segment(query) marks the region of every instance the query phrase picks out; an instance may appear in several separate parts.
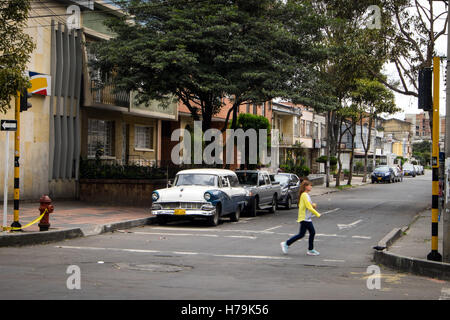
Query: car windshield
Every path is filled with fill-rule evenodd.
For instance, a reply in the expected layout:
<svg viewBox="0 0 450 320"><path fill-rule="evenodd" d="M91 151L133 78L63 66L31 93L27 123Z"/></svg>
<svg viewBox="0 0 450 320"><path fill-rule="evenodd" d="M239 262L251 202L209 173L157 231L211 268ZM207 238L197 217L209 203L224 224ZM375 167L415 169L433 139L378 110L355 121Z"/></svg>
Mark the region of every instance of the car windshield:
<svg viewBox="0 0 450 320"><path fill-rule="evenodd" d="M289 181L289 176L287 175L274 175L274 177L275 181L280 183L280 185L287 185Z"/></svg>
<svg viewBox="0 0 450 320"><path fill-rule="evenodd" d="M176 186L191 185L212 186L217 186L218 184L217 182L218 180L216 175L206 174L180 174L176 176L175 185Z"/></svg>
<svg viewBox="0 0 450 320"><path fill-rule="evenodd" d="M404 169L410 170L414 170L414 169L413 165L409 164L405 164L403 168Z"/></svg>
<svg viewBox="0 0 450 320"><path fill-rule="evenodd" d="M389 171L389 167L377 167L379 168L375 168L374 172L381 173Z"/></svg>
<svg viewBox="0 0 450 320"><path fill-rule="evenodd" d="M256 172L236 172L238 178L241 185L257 185L258 183L258 173Z"/></svg>

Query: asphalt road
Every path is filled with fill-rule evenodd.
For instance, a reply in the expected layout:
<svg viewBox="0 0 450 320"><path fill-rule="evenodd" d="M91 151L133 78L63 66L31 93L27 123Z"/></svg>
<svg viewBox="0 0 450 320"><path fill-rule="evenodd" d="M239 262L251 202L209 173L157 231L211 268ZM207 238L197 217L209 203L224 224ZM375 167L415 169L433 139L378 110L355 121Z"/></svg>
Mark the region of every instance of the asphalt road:
<svg viewBox="0 0 450 320"><path fill-rule="evenodd" d="M255 218L243 217L235 224L225 218L217 228L209 227L200 222L179 222L160 227L156 225L44 245L14 248L0 248L0 299L166 299L170 300L189 299L273 299L277 300L296 299L438 299L450 286L448 282L401 273L381 267L381 288L369 290L367 286L367 268L372 265L373 246L393 228L408 225L417 213L431 205L431 175L429 171L425 176L406 178L401 183L369 185L313 198L323 216L314 220L316 235L315 248L322 253L318 256L306 256L307 237L291 246L288 256L281 252L280 243L298 231L297 210L278 210L274 215L263 211ZM81 289L68 290L67 279L72 275L65 273L71 264L80 267Z"/></svg>

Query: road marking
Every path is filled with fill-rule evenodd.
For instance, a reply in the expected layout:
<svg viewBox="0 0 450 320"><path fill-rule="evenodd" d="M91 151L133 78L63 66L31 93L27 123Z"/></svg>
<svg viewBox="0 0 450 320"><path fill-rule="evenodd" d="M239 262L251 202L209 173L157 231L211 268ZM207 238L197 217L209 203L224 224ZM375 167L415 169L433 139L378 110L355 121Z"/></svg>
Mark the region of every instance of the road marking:
<svg viewBox="0 0 450 320"><path fill-rule="evenodd" d="M266 229L263 231L268 231L276 229L282 227L282 225L280 225L278 226Z"/></svg>
<svg viewBox="0 0 450 320"><path fill-rule="evenodd" d="M207 237L213 237L218 238L219 236L220 235L204 234L198 234L178 233L160 233L154 232L156 233L148 232L132 232L136 234L151 235L155 235L174 236L188 236ZM253 239L257 239L257 237L251 236L239 236L235 235L237 236L224 236L222 237L230 238L234 238Z"/></svg>
<svg viewBox="0 0 450 320"><path fill-rule="evenodd" d="M91 247L86 247L66 246L56 246L56 248L69 249L91 250L95 250L112 251L121 251L139 253L159 253L162 251L152 250L132 249L112 248Z"/></svg>
<svg viewBox="0 0 450 320"><path fill-rule="evenodd" d="M348 237L344 235L330 234L316 234L316 236L329 237L340 237L345 238Z"/></svg>
<svg viewBox="0 0 450 320"><path fill-rule="evenodd" d="M362 236L354 235L356 236L352 236L352 238L363 239L371 239L371 237L369 236Z"/></svg>
<svg viewBox="0 0 450 320"><path fill-rule="evenodd" d="M86 250L111 251L119 251L137 253L162 253L192 255L201 255L217 257L235 258L258 259L281 260L289 260L292 258L286 257L269 256L251 255L246 255L224 254L213 254L196 252L164 251L150 250L132 249L112 248L90 247L68 246L55 246L55 248L68 249Z"/></svg>
<svg viewBox="0 0 450 320"><path fill-rule="evenodd" d="M340 262L344 263L346 261L344 260L339 260L327 259L322 260L325 262Z"/></svg>
<svg viewBox="0 0 450 320"><path fill-rule="evenodd" d="M340 208L336 208L331 210L330 210L322 213L321 215L327 214L340 210Z"/></svg>
<svg viewBox="0 0 450 320"><path fill-rule="evenodd" d="M180 233L160 233L154 232L156 233L148 232L132 232L136 234L152 235L156 235L175 236L190 236L209 237L219 237L218 235L208 234L198 234Z"/></svg>
<svg viewBox="0 0 450 320"><path fill-rule="evenodd" d="M337 224L337 225L340 230L343 229L347 229L351 228L355 226L359 223L363 221L362 220L358 220L350 224Z"/></svg>
<svg viewBox="0 0 450 320"><path fill-rule="evenodd" d="M227 238L236 238L251 239L257 239L257 237L251 236L224 236Z"/></svg>
<svg viewBox="0 0 450 320"><path fill-rule="evenodd" d="M246 255L213 255L213 256L217 257L221 257L238 258L242 258L259 259L263 259L280 260L288 260L291 258L283 257L265 256Z"/></svg>
<svg viewBox="0 0 450 320"><path fill-rule="evenodd" d="M172 253L176 254L187 255L197 255L200 253L192 252L183 252L175 251Z"/></svg>
<svg viewBox="0 0 450 320"><path fill-rule="evenodd" d="M158 230L169 230L188 231L194 231L213 232L234 232L253 233L273 234L275 233L270 231L252 230L239 230L221 229L217 229L213 230L209 229L187 228L181 228L161 227L155 227L151 229Z"/></svg>
<svg viewBox="0 0 450 320"><path fill-rule="evenodd" d="M440 298L439 296L439 300L450 300L450 288L442 288Z"/></svg>

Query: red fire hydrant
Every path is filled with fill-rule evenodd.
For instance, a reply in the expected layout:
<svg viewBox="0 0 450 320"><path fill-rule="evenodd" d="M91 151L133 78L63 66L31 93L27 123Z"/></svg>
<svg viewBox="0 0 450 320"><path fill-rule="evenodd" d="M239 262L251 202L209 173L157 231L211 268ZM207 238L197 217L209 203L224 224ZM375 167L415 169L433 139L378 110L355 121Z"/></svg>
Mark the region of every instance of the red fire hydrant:
<svg viewBox="0 0 450 320"><path fill-rule="evenodd" d="M40 199L40 205L39 210L41 215L45 212L44 216L43 216L38 225L40 229L40 231L48 231L49 227L50 227L49 218L49 214L53 212L55 206L51 205L52 200L50 199L48 195L43 195Z"/></svg>

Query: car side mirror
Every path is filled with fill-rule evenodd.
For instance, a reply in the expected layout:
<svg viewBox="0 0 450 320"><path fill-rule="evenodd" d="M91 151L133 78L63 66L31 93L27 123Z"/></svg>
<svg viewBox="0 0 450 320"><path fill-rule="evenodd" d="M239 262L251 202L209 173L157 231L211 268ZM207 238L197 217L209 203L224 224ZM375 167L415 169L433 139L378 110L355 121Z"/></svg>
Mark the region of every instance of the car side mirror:
<svg viewBox="0 0 450 320"><path fill-rule="evenodd" d="M172 180L168 180L167 185L167 187L172 187L173 185L173 181Z"/></svg>

